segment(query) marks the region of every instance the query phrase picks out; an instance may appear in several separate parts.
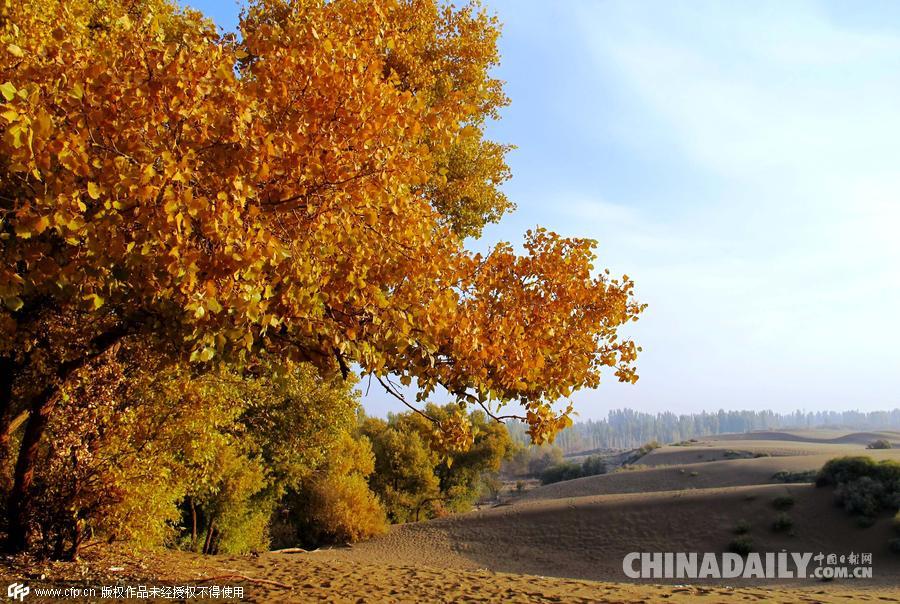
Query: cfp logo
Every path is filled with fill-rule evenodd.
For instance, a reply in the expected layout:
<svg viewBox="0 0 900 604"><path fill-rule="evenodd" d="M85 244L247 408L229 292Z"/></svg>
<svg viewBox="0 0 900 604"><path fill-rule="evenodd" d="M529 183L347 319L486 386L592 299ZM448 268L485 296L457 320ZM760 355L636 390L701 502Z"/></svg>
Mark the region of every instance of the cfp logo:
<svg viewBox="0 0 900 604"><path fill-rule="evenodd" d="M26 595L30 594L30 588L23 584L17 583L13 583L8 586L7 593L7 597L12 600L16 600L23 601Z"/></svg>

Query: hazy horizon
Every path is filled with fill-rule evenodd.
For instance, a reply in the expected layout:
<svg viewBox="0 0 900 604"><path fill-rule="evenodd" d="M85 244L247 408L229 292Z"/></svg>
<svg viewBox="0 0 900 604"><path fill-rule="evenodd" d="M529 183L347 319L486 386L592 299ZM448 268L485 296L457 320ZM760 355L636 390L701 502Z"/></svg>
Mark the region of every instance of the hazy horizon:
<svg viewBox="0 0 900 604"><path fill-rule="evenodd" d="M525 230L539 224L565 235L590 237L599 240L599 266L634 277L638 298L651 306L629 332L645 350L638 362L641 379L635 386L619 385L610 374L600 389L574 395L580 418L604 418L612 408L685 413L722 409L883 410L900 406L900 359L893 342L900 334L900 273L898 162L900 158L900 84L893 58L900 48L900 5L826 2L754 3L565 2L547 3L497 0L484 3L504 23L498 77L505 80L512 104L488 130L493 139L519 147L508 156L514 177L504 188L519 208L470 245L480 250L501 239L519 243ZM234 28L238 5L191 0L224 28ZM404 408L374 387L363 404L374 416Z"/></svg>

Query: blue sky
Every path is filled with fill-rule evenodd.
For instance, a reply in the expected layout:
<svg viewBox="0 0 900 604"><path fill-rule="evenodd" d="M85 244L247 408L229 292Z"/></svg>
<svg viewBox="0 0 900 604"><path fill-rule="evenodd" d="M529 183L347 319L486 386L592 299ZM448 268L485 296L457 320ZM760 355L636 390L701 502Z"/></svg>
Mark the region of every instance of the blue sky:
<svg viewBox="0 0 900 604"><path fill-rule="evenodd" d="M715 409L885 409L900 405L900 196L900 3L812 2L529 1L498 0L484 3L504 24L498 77L505 80L512 104L488 131L494 139L518 145L509 158L514 177L505 188L519 209L486 231L479 248L499 240L520 241L523 231L539 224L566 235L586 236L599 240L600 265L635 278L639 298L651 306L630 332L644 348L638 385L624 387L610 379L598 389L574 396L581 417L604 417L610 408L687 412ZM223 27L233 29L239 9L237 3L190 0ZM397 407L374 389L364 402L371 414Z"/></svg>

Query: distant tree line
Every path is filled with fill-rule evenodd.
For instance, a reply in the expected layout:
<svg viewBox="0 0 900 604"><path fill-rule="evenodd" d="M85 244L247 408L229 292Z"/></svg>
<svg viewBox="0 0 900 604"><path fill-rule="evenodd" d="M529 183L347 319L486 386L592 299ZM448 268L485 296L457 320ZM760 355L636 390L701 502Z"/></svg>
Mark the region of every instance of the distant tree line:
<svg viewBox="0 0 900 604"><path fill-rule="evenodd" d="M625 449L638 447L650 441L670 443L706 436L728 433L740 433L759 430L827 428L857 430L873 430L900 429L900 409L873 412L843 411L796 412L785 414L770 411L732 411L704 412L697 414L676 414L669 412L653 414L626 409L611 410L606 419L578 422L559 433L554 442L565 454L599 449ZM528 440L525 424L510 421L508 428L513 441L525 444Z"/></svg>

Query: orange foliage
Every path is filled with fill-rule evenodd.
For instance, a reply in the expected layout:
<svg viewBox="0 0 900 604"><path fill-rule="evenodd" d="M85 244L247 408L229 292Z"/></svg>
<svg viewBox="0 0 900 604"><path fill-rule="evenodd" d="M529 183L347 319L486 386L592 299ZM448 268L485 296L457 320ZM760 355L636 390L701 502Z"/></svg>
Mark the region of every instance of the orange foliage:
<svg viewBox="0 0 900 604"><path fill-rule="evenodd" d="M199 14L163 0L4 1L0 19L0 300L0 354L18 356L33 340L33 308L69 309L150 330L173 329L171 341L185 346L193 361L202 363L263 348L316 362L321 368L346 371L352 362L373 374L417 381L425 398L440 384L465 402L489 405L515 401L523 405L535 441L545 441L570 420L551 411L549 403L580 388L598 386L601 368L612 367L620 380L634 381L635 345L616 338L617 328L639 315L630 280L594 276L594 243L538 230L527 235L523 257L503 243L484 257L467 252L462 241L511 207L497 187L508 177L503 146L482 139L483 123L508 101L488 69L497 62L497 23L475 8L441 7L436 0L322 1L259 0L242 15L239 36L222 35Z"/></svg>

